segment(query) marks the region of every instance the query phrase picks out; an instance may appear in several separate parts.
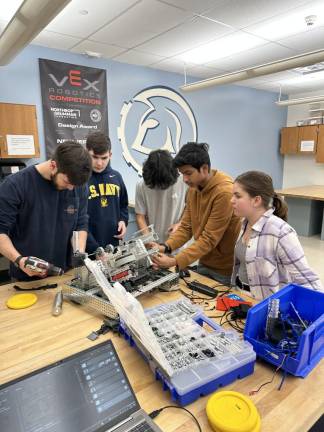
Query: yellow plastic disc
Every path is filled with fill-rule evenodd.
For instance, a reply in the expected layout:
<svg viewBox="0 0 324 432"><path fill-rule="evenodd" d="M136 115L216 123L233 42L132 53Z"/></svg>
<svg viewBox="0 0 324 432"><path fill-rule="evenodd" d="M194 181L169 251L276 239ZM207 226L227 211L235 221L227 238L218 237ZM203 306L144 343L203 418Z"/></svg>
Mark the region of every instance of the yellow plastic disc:
<svg viewBox="0 0 324 432"><path fill-rule="evenodd" d="M7 300L6 304L8 308L15 309L21 309L29 307L36 303L37 299L37 298L36 294L32 293L23 293L19 294L16 294L12 296Z"/></svg>
<svg viewBox="0 0 324 432"><path fill-rule="evenodd" d="M216 432L257 432L261 431L261 421L260 416L253 402L246 396L240 393L232 391L215 392L208 400L206 408L207 416L212 429Z"/></svg>

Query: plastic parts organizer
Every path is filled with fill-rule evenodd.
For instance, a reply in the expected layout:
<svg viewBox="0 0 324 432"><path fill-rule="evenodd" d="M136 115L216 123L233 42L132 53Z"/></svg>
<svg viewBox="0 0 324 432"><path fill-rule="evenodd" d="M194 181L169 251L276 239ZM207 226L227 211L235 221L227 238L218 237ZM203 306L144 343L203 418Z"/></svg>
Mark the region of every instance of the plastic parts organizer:
<svg viewBox="0 0 324 432"><path fill-rule="evenodd" d="M150 366L157 380L162 381L163 389L170 391L172 399L181 405L187 405L200 397L208 394L238 379L253 374L256 355L250 343L240 340L238 332L232 331L225 331L211 319L204 315L199 307L192 305L186 298L174 302L163 304L145 311L151 327L173 371L172 375L168 376L162 369L154 358L154 353L149 353L138 338L122 322L120 330L127 341L141 353Z"/></svg>

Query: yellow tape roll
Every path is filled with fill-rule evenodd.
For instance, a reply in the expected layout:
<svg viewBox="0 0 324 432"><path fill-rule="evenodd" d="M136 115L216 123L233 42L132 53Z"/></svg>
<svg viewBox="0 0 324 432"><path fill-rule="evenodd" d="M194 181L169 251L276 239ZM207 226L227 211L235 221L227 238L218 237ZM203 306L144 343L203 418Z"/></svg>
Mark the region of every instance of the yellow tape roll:
<svg viewBox="0 0 324 432"><path fill-rule="evenodd" d="M36 294L32 293L23 293L19 294L16 294L12 296L7 300L6 304L8 308L13 309L21 309L29 307L36 303L37 299L37 298Z"/></svg>
<svg viewBox="0 0 324 432"><path fill-rule="evenodd" d="M213 394L208 400L206 408L207 416L212 429L216 432L261 432L261 421L260 416L253 402L246 396L240 393L232 391L221 391Z"/></svg>

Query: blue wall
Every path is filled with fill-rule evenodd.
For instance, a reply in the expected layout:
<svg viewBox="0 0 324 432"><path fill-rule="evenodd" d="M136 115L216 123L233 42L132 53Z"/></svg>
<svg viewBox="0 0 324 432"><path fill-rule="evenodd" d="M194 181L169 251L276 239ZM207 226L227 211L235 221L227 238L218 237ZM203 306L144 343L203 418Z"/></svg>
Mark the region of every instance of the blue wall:
<svg viewBox="0 0 324 432"><path fill-rule="evenodd" d="M203 90L183 94L193 110L197 120L199 141L208 142L213 166L234 176L249 169L257 169L266 171L273 177L275 187L282 187L283 161L279 153L279 136L280 128L286 125L287 110L273 104L278 96L274 93L233 85L229 86L213 87ZM27 104L35 104L37 108L39 133L41 148L41 160L45 160L44 131L38 65L38 57L106 69L107 73L108 112L109 130L113 148L113 167L121 172L129 191L130 200L134 200L135 185L139 178L133 168L129 167L122 156L122 149L116 134L120 119L120 111L124 102L129 100L145 87L161 85L178 90L184 79L181 75L102 59L88 59L82 55L30 45L8 66L0 67L0 101ZM32 160L27 163L37 162Z"/></svg>

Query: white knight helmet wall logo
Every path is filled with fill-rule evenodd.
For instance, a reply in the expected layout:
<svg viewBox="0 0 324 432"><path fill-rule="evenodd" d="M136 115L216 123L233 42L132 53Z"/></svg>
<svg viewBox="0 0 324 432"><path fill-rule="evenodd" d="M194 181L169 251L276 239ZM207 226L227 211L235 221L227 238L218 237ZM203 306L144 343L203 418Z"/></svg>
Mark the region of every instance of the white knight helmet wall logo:
<svg viewBox="0 0 324 432"><path fill-rule="evenodd" d="M178 153L180 146L180 141L183 144L189 141L197 141L197 126L195 117L189 105L181 95L172 89L167 87L159 86L147 88L135 95L132 100L123 104L120 115L121 115L120 125L117 130L118 136L122 146L123 156L128 164L132 166L141 176L142 174L142 165L147 156L152 150L161 149L167 150L172 154Z"/></svg>

